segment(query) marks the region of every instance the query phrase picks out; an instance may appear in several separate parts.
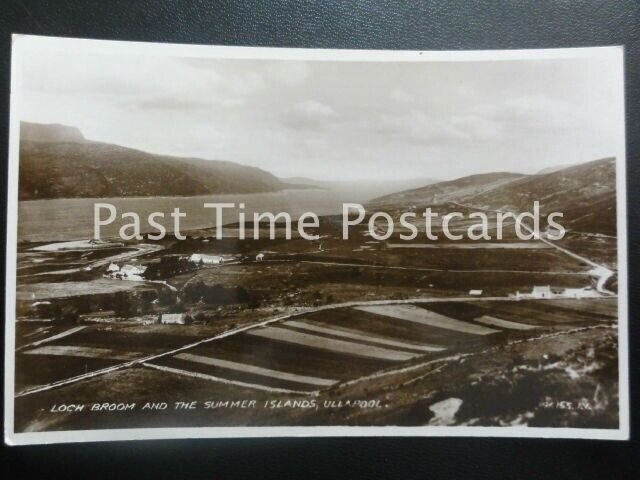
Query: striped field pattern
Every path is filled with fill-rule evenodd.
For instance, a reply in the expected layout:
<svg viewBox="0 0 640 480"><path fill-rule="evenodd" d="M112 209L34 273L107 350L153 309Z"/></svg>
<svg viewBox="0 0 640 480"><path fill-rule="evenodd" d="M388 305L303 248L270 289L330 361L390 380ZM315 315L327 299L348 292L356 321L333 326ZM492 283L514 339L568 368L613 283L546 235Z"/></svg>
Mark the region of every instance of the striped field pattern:
<svg viewBox="0 0 640 480"><path fill-rule="evenodd" d="M300 315L271 325L250 329L242 333L170 357L159 359L149 366L171 373L261 390L314 393L346 381L418 359L444 353L460 345L471 345L500 332L512 330L529 330L537 327L482 314L471 320L462 320L413 305L375 305L363 307L346 308Z"/></svg>
<svg viewBox="0 0 640 480"><path fill-rule="evenodd" d="M212 384L230 385L243 389L304 395L314 394L360 378L472 349L496 345L510 338L522 338L543 329L563 328L592 323L616 317L607 306L596 306L594 312L578 308L573 302L550 303L448 300L437 302L407 304L370 304L324 309L285 316L278 320L244 328L237 332L202 341L179 332L158 328L145 332L131 334L124 330L87 327L62 330L56 334L42 335L43 340L24 344L16 356L22 370L31 372L29 379L17 378L18 389L45 387L49 384L130 361L167 374L193 378Z"/></svg>

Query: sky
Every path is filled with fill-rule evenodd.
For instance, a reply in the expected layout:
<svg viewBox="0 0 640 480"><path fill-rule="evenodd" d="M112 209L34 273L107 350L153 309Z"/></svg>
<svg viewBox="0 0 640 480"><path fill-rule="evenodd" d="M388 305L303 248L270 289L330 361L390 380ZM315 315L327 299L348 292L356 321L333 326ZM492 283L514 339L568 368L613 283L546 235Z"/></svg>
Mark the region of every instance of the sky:
<svg viewBox="0 0 640 480"><path fill-rule="evenodd" d="M600 56L595 58L448 62L352 62L195 58L31 50L22 59L20 120L77 126L88 139L118 144L154 153L232 161L261 168L281 177L301 176L324 180L396 180L420 177L451 179L471 174L496 171L534 173L546 167L579 163L615 155L620 136L621 120L618 78L611 60Z"/></svg>

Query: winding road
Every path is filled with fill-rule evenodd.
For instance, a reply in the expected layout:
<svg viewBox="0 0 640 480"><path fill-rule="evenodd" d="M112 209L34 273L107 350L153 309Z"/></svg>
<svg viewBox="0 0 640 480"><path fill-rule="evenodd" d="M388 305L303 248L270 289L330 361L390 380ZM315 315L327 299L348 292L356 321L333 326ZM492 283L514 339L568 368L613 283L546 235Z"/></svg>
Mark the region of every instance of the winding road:
<svg viewBox="0 0 640 480"><path fill-rule="evenodd" d="M608 290L604 287L608 279L616 273L611 270L589 259L556 244L543 237L521 221L516 214L516 222L536 239L579 261L589 265L593 268L587 272L588 275L597 278L596 288L598 292L607 295L615 295L615 293ZM460 207L495 213L506 213L499 209L495 210L477 207L470 205L461 204L457 202L451 202Z"/></svg>

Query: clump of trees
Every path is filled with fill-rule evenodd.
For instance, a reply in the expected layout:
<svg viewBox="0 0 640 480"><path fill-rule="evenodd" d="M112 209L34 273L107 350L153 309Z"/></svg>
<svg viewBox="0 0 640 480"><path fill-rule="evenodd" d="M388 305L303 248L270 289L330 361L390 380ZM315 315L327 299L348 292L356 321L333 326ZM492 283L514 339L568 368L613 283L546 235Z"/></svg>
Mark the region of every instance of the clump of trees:
<svg viewBox="0 0 640 480"><path fill-rule="evenodd" d="M183 257L175 256L166 256L161 258L160 262L154 263L148 266L144 276L149 279L166 279L182 273L186 273L197 269L198 265Z"/></svg>
<svg viewBox="0 0 640 480"><path fill-rule="evenodd" d="M73 324L78 322L80 313L78 306L71 302L68 302L64 304L60 302L49 302L47 303L40 303L36 308L38 316L42 318L50 319L57 323Z"/></svg>
<svg viewBox="0 0 640 480"><path fill-rule="evenodd" d="M145 313L150 313L153 309L151 303L155 297L152 292L143 292L138 295L132 292L120 291L113 294L105 295L100 303L101 310L112 310L115 316L120 318L127 319L135 316L138 312Z"/></svg>
<svg viewBox="0 0 640 480"><path fill-rule="evenodd" d="M154 303L171 307L177 304L177 294L163 287L158 293L154 290L122 291L107 294L75 296L77 297L58 298L47 301L38 302L33 306L21 305L24 314L35 315L42 319L50 319L55 322L62 323L76 323L80 320L81 316L95 312L113 311L116 318L128 319L140 314L145 315L153 314L156 310Z"/></svg>
<svg viewBox="0 0 640 480"><path fill-rule="evenodd" d="M331 304L335 302L335 297L331 294L323 295L319 290L315 290L311 292L311 300L313 305L317 306L325 304ZM284 304L287 305L287 303Z"/></svg>
<svg viewBox="0 0 640 480"><path fill-rule="evenodd" d="M97 306L91 296L85 295L80 296L54 299L49 301L38 302L35 307L35 313L39 318L50 319L59 323L77 323L81 315L89 313L94 310Z"/></svg>
<svg viewBox="0 0 640 480"><path fill-rule="evenodd" d="M115 316L121 318L127 319L133 317L138 311L139 303L136 298L132 295L130 295L126 292L117 292L113 298L113 308Z"/></svg>
<svg viewBox="0 0 640 480"><path fill-rule="evenodd" d="M186 285L182 292L182 298L184 303L194 303L201 302L205 304L212 305L244 304L248 304L253 308L257 307L258 301L248 290L241 286L236 286L226 287L220 284L208 285L201 281L193 282Z"/></svg>

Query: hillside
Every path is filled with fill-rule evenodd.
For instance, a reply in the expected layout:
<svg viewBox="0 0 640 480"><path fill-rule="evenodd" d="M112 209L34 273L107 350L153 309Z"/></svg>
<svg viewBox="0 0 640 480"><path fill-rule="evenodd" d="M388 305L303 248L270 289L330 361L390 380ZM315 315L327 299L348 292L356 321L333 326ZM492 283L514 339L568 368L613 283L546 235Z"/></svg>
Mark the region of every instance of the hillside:
<svg viewBox="0 0 640 480"><path fill-rule="evenodd" d="M571 167L577 165L575 164L565 164L563 165L558 165L544 168L536 172L537 175L552 173Z"/></svg>
<svg viewBox="0 0 640 480"><path fill-rule="evenodd" d="M532 211L534 201L539 201L542 214L547 214L554 211L562 212L564 216L563 225L569 229L584 232L616 235L616 204L615 159L606 158L568 167L548 173L533 175L521 175L509 173L492 173L468 176L456 180L438 183L421 188L393 194L375 199L372 203L388 205L408 204L433 205L440 203L453 202L485 209L514 209L518 211Z"/></svg>
<svg viewBox="0 0 640 480"><path fill-rule="evenodd" d="M568 167L551 173L529 176L504 185L489 192L460 199L465 203L493 208L501 208L512 206L521 211L531 210L535 200L539 201L543 214L555 211L564 213L564 227L579 231L616 235L616 183L615 158L606 158Z"/></svg>
<svg viewBox="0 0 640 480"><path fill-rule="evenodd" d="M499 208L509 205L515 206L519 210L530 208L535 200L539 201L544 212L564 208L574 208L585 202L591 203L602 195L611 194L615 197L615 159L607 158L573 166L549 173L527 176L496 188L489 192L466 196L461 200L472 200L473 204Z"/></svg>
<svg viewBox="0 0 640 480"><path fill-rule="evenodd" d="M22 124L23 137L20 146L20 167L19 196L20 200L58 198L153 196L185 196L209 194L248 193L276 191L286 187L277 177L263 170L226 161L218 161L157 155L115 145L85 140L79 131L70 127L50 126L32 128L32 124ZM40 140L33 141L36 134Z"/></svg>
<svg viewBox="0 0 640 480"><path fill-rule="evenodd" d="M525 177L524 175L506 172L498 172L494 173L478 174L460 178L455 180L439 182L429 185L376 198L370 203L377 204L396 204L400 203L409 204L433 204L459 200L466 197L486 192L513 181Z"/></svg>
<svg viewBox="0 0 640 480"><path fill-rule="evenodd" d="M25 141L42 142L67 142L82 143L86 141L82 133L78 128L59 124L41 124L37 123L21 122L20 132L21 140Z"/></svg>

